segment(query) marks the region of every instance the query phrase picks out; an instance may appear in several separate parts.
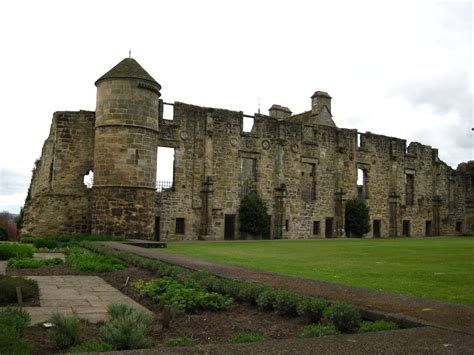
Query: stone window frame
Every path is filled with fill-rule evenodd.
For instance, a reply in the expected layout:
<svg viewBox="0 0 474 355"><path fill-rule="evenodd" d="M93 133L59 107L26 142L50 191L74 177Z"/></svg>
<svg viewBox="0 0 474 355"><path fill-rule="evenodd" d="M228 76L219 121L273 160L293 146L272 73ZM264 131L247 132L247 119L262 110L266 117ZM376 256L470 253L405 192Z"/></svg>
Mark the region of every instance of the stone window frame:
<svg viewBox="0 0 474 355"><path fill-rule="evenodd" d="M363 185L361 185L363 189L363 198L365 199L369 199L370 197L369 191L370 191L369 187L371 166L367 163L357 162L356 165L356 193L358 197L358 192L357 177L358 171L359 169L363 171Z"/></svg>
<svg viewBox="0 0 474 355"><path fill-rule="evenodd" d="M242 191L244 190L244 183L242 173L242 159L251 159L255 161L255 174L253 183L256 190L256 188L260 179L259 178L260 153L255 152L243 151L239 151L239 155L238 153L240 166L239 177L239 185Z"/></svg>
<svg viewBox="0 0 474 355"><path fill-rule="evenodd" d="M414 206L415 202L415 170L413 169L405 169L404 177L405 181L405 206ZM412 176L411 184L412 184L411 198L409 198L408 191L408 175Z"/></svg>
<svg viewBox="0 0 474 355"><path fill-rule="evenodd" d="M308 201L306 202L315 201L317 198L317 194L318 178L317 180L318 170L319 161L317 158L307 157L302 156L300 160L301 165L302 164L307 164L312 165L312 174L313 179L312 184L311 199L309 200L304 198L305 192L306 191L301 191L301 197L303 201Z"/></svg>
<svg viewBox="0 0 474 355"><path fill-rule="evenodd" d="M314 220L313 223L313 233L311 234L316 235L320 235L321 231L321 229L320 220Z"/></svg>

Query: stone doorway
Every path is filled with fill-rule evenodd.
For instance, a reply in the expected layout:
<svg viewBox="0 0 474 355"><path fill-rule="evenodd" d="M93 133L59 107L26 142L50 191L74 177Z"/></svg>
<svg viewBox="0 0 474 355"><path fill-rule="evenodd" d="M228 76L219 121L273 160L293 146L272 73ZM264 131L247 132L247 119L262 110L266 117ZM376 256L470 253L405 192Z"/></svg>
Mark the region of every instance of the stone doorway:
<svg viewBox="0 0 474 355"><path fill-rule="evenodd" d="M431 220L429 220L425 222L425 236L427 237L432 236L432 224Z"/></svg>
<svg viewBox="0 0 474 355"><path fill-rule="evenodd" d="M333 234L333 218L326 218L325 221L325 238L332 238Z"/></svg>
<svg viewBox="0 0 474 355"><path fill-rule="evenodd" d="M380 238L381 236L381 220L373 220L373 237L376 238Z"/></svg>
<svg viewBox="0 0 474 355"><path fill-rule="evenodd" d="M227 214L225 215L224 234L224 239L227 240L234 240L235 238L235 219L236 215L234 214Z"/></svg>

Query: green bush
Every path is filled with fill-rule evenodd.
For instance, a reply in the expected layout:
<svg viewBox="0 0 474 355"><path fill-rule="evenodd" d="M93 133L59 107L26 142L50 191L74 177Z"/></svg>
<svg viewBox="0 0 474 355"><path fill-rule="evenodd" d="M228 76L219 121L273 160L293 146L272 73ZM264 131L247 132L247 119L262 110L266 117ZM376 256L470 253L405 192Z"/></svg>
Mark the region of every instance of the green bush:
<svg viewBox="0 0 474 355"><path fill-rule="evenodd" d="M353 333L357 331L361 322L361 318L359 310L354 306L350 304L343 302L335 302L325 309L323 313L323 319L324 323L330 323L334 324L339 331L346 333Z"/></svg>
<svg viewBox="0 0 474 355"><path fill-rule="evenodd" d="M239 211L240 226L240 230L248 233L255 236L260 236L264 235L267 231L268 226L267 209L265 202L263 201L257 193L253 193L246 196L242 199Z"/></svg>
<svg viewBox="0 0 474 355"><path fill-rule="evenodd" d="M227 339L227 343L235 344L236 343L246 343L264 341L265 339L263 335L255 333L247 332L240 332L231 336Z"/></svg>
<svg viewBox="0 0 474 355"><path fill-rule="evenodd" d="M169 278L155 279L145 283L142 281L134 282L132 285L150 297L156 302L162 304L171 306L178 310L186 312L196 312L200 310L208 310L215 311L228 308L232 303L232 299L213 292L207 292L201 287L192 287L181 284Z"/></svg>
<svg viewBox="0 0 474 355"><path fill-rule="evenodd" d="M24 268L37 268L45 266L62 264L61 263L63 262L61 258L43 259L26 259L12 258L8 260L8 267L19 269Z"/></svg>
<svg viewBox="0 0 474 355"><path fill-rule="evenodd" d="M355 237L359 238L370 231L369 216L369 209L364 200L354 199L346 202L345 217L345 230L349 237Z"/></svg>
<svg viewBox="0 0 474 355"><path fill-rule="evenodd" d="M6 230L4 228L0 227L0 241L4 241L8 240L8 234Z"/></svg>
<svg viewBox="0 0 474 355"><path fill-rule="evenodd" d="M61 348L69 347L76 344L80 337L81 330L81 326L78 319L76 315L72 314L67 316L64 316L54 311L49 321L53 324L53 328L51 330L49 334L50 339L53 341L56 347Z"/></svg>
<svg viewBox="0 0 474 355"><path fill-rule="evenodd" d="M363 321L360 325L358 333L374 332L378 331L391 330L399 329L399 326L395 323L391 321L379 320L373 322L369 321Z"/></svg>
<svg viewBox="0 0 474 355"><path fill-rule="evenodd" d="M106 343L94 341L95 340L88 340L78 345L71 347L68 352L71 353L79 353L100 352L104 352L113 351L114 349L112 345Z"/></svg>
<svg viewBox="0 0 474 355"><path fill-rule="evenodd" d="M19 333L13 327L0 323L0 354L13 354L17 355L30 354L32 349L31 345L27 340L23 339Z"/></svg>
<svg viewBox="0 0 474 355"><path fill-rule="evenodd" d="M40 249L40 248L51 249L55 249L59 247L59 242L56 240L49 238L33 238L32 244L37 248Z"/></svg>
<svg viewBox="0 0 474 355"><path fill-rule="evenodd" d="M275 300L277 295L277 290L275 289L270 288L266 288L262 291L261 291L259 295L257 296L256 303L259 308L263 310L270 311L274 309Z"/></svg>
<svg viewBox="0 0 474 355"><path fill-rule="evenodd" d="M309 338L326 336L331 335L336 335L340 334L340 331L332 324L313 324L306 326L303 330L298 336L301 338Z"/></svg>
<svg viewBox="0 0 474 355"><path fill-rule="evenodd" d="M297 304L303 299L302 295L292 292L283 290L279 290L276 295L274 304L274 308L276 312L280 315L290 317L297 317Z"/></svg>
<svg viewBox="0 0 474 355"><path fill-rule="evenodd" d="M194 345L195 341L192 337L186 336L179 336L181 337L172 338L165 341L164 344L165 347L181 347L190 346Z"/></svg>
<svg viewBox="0 0 474 355"><path fill-rule="evenodd" d="M23 301L29 301L33 299L38 298L39 294L38 286L36 281L23 278L24 277L13 277L4 275L0 275L0 305L16 304L17 300L16 287L20 287L22 292Z"/></svg>
<svg viewBox="0 0 474 355"><path fill-rule="evenodd" d="M100 329L100 335L103 341L112 345L115 349L120 350L136 349L145 348L151 346L151 341L146 335L153 320L153 316L143 311L139 310L127 305L109 305L108 310L112 320L102 327Z"/></svg>
<svg viewBox="0 0 474 355"><path fill-rule="evenodd" d="M251 283L247 282L242 282L241 285L238 295L237 294L236 299L242 302L247 302L253 305L256 305L256 300L259 294L264 290L268 288L267 286L260 284Z"/></svg>
<svg viewBox="0 0 474 355"><path fill-rule="evenodd" d="M92 253L81 248L72 248L66 258L66 262L68 266L77 271L92 272L109 272L115 270L125 269L127 266L126 264L115 257L111 256L107 256L99 255Z"/></svg>
<svg viewBox="0 0 474 355"><path fill-rule="evenodd" d="M328 305L326 301L322 299L310 297L304 297L297 305L297 313L298 315L307 319L313 323L317 323L321 320L324 311Z"/></svg>
<svg viewBox="0 0 474 355"><path fill-rule="evenodd" d="M30 245L14 244L0 244L0 260L7 260L13 257L24 258L31 258L35 252L35 248L34 247Z"/></svg>
<svg viewBox="0 0 474 355"><path fill-rule="evenodd" d="M20 335L23 334L24 329L29 325L31 318L28 312L20 308L16 307L7 307L0 309L0 324L3 325L9 326L15 329Z"/></svg>

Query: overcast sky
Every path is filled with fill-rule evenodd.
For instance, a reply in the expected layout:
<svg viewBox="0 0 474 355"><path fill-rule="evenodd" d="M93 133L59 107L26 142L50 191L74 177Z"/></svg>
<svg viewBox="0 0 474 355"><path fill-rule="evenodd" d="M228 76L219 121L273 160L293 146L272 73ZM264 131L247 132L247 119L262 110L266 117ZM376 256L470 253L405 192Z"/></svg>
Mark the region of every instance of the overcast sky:
<svg viewBox="0 0 474 355"><path fill-rule="evenodd" d="M332 97L333 118L338 126L402 138L440 148L440 158L455 168L460 162L474 159L472 55L473 2L383 1L191 1L87 1L26 1L0 1L0 61L2 72L0 83L1 110L0 167L0 209L17 213L25 198L34 161L40 157L42 145L48 135L53 112L64 110L95 110L95 80L128 55L128 51L162 86L162 98L168 102L179 101L196 105L230 109L250 114L257 112L259 99L264 114L273 103L287 106L296 114L310 109L311 95L317 90L327 91Z"/></svg>

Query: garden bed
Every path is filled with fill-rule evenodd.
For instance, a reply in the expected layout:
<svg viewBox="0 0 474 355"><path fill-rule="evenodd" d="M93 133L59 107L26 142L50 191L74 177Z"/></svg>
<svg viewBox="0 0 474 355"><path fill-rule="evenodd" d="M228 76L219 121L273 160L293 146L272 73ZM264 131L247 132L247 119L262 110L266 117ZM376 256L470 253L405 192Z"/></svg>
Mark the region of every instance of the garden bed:
<svg viewBox="0 0 474 355"><path fill-rule="evenodd" d="M192 272L186 269L171 266L134 255L125 256L121 254L123 260L128 263L128 268L106 272L86 272L74 270L65 264L52 265L34 269L17 269L7 268L7 274L16 276L35 275L79 275L98 276L123 293L150 310L154 313L155 319L151 324L149 334L155 345L162 345L172 342L178 345L180 341L192 339L192 345L225 344L233 336L242 339L248 336L266 340L277 340L297 338L311 322L307 318L297 317L294 308L292 317L279 315L274 312L264 311L260 308L247 302L235 301L233 305L222 311L202 311L187 313L173 312L173 316L168 327L163 330L163 305L156 302L134 286L139 279L143 284L164 275L175 276L179 278L188 277ZM40 325L26 329L25 337L32 342L35 352L45 354L68 350L55 348L48 338L48 330ZM83 330L82 339L99 340L98 336L101 325L83 324ZM217 286L208 284L205 288L210 289L217 287L228 288L235 291L233 281L219 281ZM199 274L196 282L216 282L215 277L211 275ZM286 294L280 303L282 307L291 308L284 303L299 296ZM325 330L318 326L313 331L321 336ZM98 251L105 252L104 247L93 247ZM130 263L141 266L135 266Z"/></svg>

